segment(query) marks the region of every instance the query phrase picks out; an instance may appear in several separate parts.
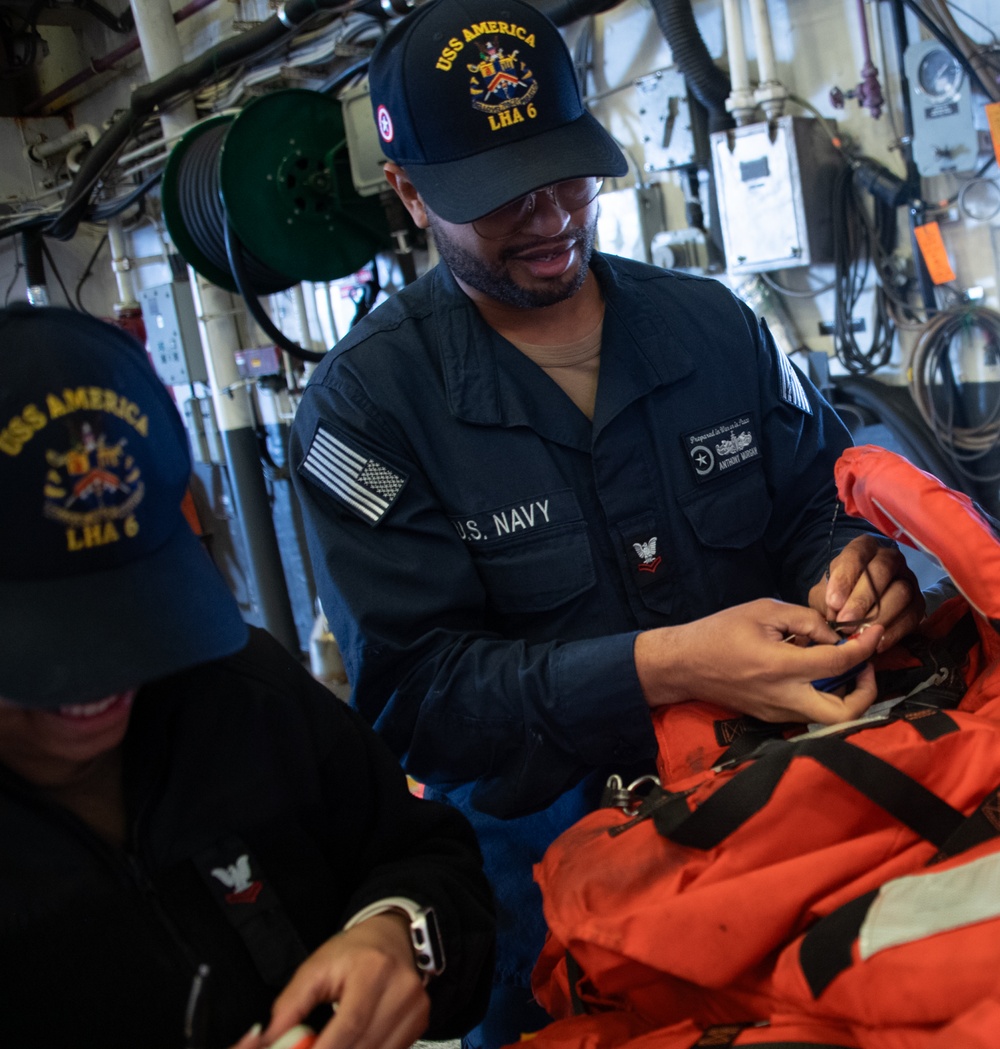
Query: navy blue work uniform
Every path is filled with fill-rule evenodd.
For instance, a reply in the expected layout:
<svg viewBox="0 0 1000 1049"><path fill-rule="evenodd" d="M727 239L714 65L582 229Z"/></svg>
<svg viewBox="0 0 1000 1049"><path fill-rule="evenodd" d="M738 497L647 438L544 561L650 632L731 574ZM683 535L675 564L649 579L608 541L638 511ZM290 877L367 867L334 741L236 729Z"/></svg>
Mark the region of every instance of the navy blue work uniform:
<svg viewBox="0 0 1000 1049"><path fill-rule="evenodd" d="M835 552L870 527L835 514L834 463L851 438L833 410L781 352L751 311L721 283L598 254L591 262L606 303L595 414L592 423L539 367L488 326L443 264L381 305L333 349L310 378L293 426L293 459L321 601L345 659L356 705L374 723L411 775L462 808L477 828L499 908L498 994L481 1043L491 1047L518 1038L518 1020L499 1016L500 1001L527 1000L529 975L545 931L531 869L553 837L594 806L609 772L650 771L656 747L633 659L633 638L643 629L688 621L766 595L803 603Z"/></svg>

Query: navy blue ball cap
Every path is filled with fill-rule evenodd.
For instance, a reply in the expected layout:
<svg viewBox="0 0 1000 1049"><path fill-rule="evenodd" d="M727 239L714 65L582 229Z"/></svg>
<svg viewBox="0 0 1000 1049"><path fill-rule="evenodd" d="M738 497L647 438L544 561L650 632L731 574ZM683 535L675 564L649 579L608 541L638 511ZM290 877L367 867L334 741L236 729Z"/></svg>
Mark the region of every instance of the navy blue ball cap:
<svg viewBox="0 0 1000 1049"><path fill-rule="evenodd" d="M623 176L627 170L627 159L609 134L584 107L571 56L556 25L530 4L515 0L431 0L396 23L378 44L369 64L369 90L384 156L402 166L430 209L448 222L468 223L529 192L562 180L587 176Z"/></svg>
<svg viewBox="0 0 1000 1049"><path fill-rule="evenodd" d="M39 709L92 701L242 649L249 633L233 595L185 518L181 505L192 471L185 426L139 343L116 326L68 309L19 305L0 310L0 538L0 699Z"/></svg>

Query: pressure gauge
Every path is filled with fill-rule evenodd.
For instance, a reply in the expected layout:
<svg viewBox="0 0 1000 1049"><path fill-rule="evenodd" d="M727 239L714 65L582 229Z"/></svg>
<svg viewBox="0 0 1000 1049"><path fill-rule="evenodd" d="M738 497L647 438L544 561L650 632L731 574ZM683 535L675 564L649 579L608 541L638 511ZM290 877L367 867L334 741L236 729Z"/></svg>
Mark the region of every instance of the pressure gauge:
<svg viewBox="0 0 1000 1049"><path fill-rule="evenodd" d="M925 177L972 170L975 166L979 150L979 138L975 126L970 84L961 62L936 40L923 40L909 46L904 54L904 67L907 74L913 123L913 157L920 174Z"/></svg>
<svg viewBox="0 0 1000 1049"><path fill-rule="evenodd" d="M956 97L961 88L965 73L956 59L942 47L938 46L929 51L919 62L917 80L920 88L926 95L928 99L937 102L945 102Z"/></svg>

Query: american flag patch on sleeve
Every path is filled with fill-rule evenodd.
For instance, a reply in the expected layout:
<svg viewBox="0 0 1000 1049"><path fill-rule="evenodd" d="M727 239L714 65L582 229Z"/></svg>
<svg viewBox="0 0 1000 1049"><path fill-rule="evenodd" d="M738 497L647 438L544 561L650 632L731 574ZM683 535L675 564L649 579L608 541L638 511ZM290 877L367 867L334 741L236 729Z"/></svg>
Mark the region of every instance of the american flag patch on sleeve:
<svg viewBox="0 0 1000 1049"><path fill-rule="evenodd" d="M313 438L300 470L360 517L375 525L382 519L406 484L407 478L377 459L354 448L320 424Z"/></svg>
<svg viewBox="0 0 1000 1049"><path fill-rule="evenodd" d="M801 410L807 414L812 414L812 408L797 374L787 356L780 348L776 348L776 353L779 363L780 398L786 403Z"/></svg>

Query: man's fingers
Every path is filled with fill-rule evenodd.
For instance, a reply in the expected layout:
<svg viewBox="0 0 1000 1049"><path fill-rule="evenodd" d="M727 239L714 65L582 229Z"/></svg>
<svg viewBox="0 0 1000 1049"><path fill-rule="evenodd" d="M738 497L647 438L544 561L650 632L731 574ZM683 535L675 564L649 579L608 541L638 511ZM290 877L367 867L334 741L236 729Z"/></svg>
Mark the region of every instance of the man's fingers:
<svg viewBox="0 0 1000 1049"><path fill-rule="evenodd" d="M846 723L860 718L869 708L876 698L876 687L874 669L869 665L865 665L859 673L853 687L843 696L814 691L815 701L812 705L814 716L810 720L821 725L833 725Z"/></svg>

